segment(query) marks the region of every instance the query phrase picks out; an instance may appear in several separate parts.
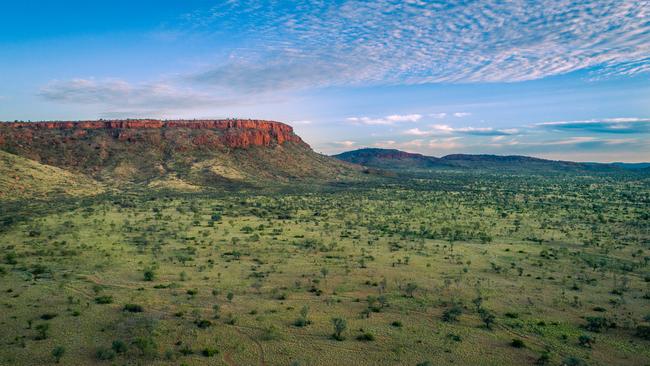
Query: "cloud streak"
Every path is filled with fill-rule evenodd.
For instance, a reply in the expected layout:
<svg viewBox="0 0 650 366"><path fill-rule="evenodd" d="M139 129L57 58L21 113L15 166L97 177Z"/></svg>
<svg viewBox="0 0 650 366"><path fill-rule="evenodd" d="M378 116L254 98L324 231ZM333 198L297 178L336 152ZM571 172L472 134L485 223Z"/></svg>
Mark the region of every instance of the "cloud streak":
<svg viewBox="0 0 650 366"><path fill-rule="evenodd" d="M487 136L509 136L521 133L519 129L495 129L491 127L465 127L455 128L451 126L443 124L437 124L430 126L430 129L422 130L419 128L414 128L404 131L403 134L408 135L420 136L441 135L457 134L462 135Z"/></svg>
<svg viewBox="0 0 650 366"><path fill-rule="evenodd" d="M351 117L347 118L348 123L349 122L367 125L392 125L397 123L412 122L410 123L417 122L423 117L419 114L411 114L401 115L393 114L381 118L359 117Z"/></svg>
<svg viewBox="0 0 650 366"><path fill-rule="evenodd" d="M549 130L562 131L578 131L598 133L621 134L629 134L650 133L650 118L610 118L608 119L599 119L572 121L560 121L539 123L535 125L536 127Z"/></svg>
<svg viewBox="0 0 650 366"><path fill-rule="evenodd" d="M45 85L39 90L38 95L46 100L56 102L100 106L107 110L103 115L108 117L159 114L164 111L171 111L188 109L200 107L215 107L241 104L241 100L224 98L217 98L207 93L200 92L187 88L181 88L167 83L146 83L134 84L118 79L83 79L79 78L65 81L55 80Z"/></svg>

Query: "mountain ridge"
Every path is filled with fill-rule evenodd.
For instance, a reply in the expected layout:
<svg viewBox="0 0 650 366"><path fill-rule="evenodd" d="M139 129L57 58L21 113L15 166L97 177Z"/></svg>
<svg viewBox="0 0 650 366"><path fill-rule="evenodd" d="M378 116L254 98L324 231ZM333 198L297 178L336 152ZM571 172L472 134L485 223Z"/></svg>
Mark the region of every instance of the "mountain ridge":
<svg viewBox="0 0 650 366"><path fill-rule="evenodd" d="M470 154L451 154L440 157L429 156L418 153L412 153L394 149L370 148L362 148L337 154L332 156L338 159L368 167L392 170L415 170L452 168L461 169L490 169L529 170L550 171L619 172L636 171L643 174L647 169L644 163L633 164L617 163L606 163L578 162L559 160L552 160L520 155Z"/></svg>

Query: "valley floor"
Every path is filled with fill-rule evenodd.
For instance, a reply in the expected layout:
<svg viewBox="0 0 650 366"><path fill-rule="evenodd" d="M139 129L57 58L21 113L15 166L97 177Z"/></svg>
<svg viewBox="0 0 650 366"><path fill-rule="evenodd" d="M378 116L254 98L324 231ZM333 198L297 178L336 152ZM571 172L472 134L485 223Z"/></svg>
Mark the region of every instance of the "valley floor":
<svg viewBox="0 0 650 366"><path fill-rule="evenodd" d="M0 240L0 343L0 365L41 365L54 363L58 357L61 365L453 365L649 365L650 355L650 181L581 177L524 177L442 173L439 177L373 185L332 188L326 191L258 194L157 193L116 196L105 195L74 201L2 205Z"/></svg>

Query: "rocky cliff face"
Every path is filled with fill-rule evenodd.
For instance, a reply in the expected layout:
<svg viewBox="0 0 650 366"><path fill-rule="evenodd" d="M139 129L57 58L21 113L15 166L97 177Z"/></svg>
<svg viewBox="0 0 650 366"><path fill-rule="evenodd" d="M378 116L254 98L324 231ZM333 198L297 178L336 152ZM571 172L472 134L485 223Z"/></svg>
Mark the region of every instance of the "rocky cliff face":
<svg viewBox="0 0 650 366"><path fill-rule="evenodd" d="M91 139L100 136L111 137L120 142L132 142L145 141L151 143L172 142L178 149L185 150L192 147L233 148L247 148L251 146L270 146L276 144L282 144L288 141L305 144L293 131L292 127L279 122L258 120L160 120L145 119L141 120L65 121L31 122L0 122L0 146L27 147L34 143L53 145Z"/></svg>
<svg viewBox="0 0 650 366"><path fill-rule="evenodd" d="M0 149L41 163L89 175L97 179L118 179L141 182L172 174L183 176L205 177L211 174L214 161L228 162L229 166L216 169L227 170L245 166L253 166L251 161L236 156L255 156L257 160L286 155L289 151L303 158L317 155L293 131L292 127L279 122L259 120L162 120L143 119L131 120L20 122L0 122ZM285 157L270 165L255 169L269 171L267 175L285 175L285 165L289 158ZM252 167L250 175L258 174Z"/></svg>

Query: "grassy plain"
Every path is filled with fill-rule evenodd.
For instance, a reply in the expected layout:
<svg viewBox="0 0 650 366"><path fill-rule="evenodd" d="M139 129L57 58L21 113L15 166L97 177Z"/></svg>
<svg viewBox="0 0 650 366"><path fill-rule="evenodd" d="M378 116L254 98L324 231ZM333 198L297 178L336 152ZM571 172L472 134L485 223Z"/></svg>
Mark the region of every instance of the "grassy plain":
<svg viewBox="0 0 650 366"><path fill-rule="evenodd" d="M0 237L0 343L0 365L41 365L57 362L66 365L453 365L650 365L650 180L603 177L506 175L442 172L434 178L418 178L289 192L174 192L107 194L85 199L42 202L3 203ZM346 327L335 340L332 318L343 318Z"/></svg>

